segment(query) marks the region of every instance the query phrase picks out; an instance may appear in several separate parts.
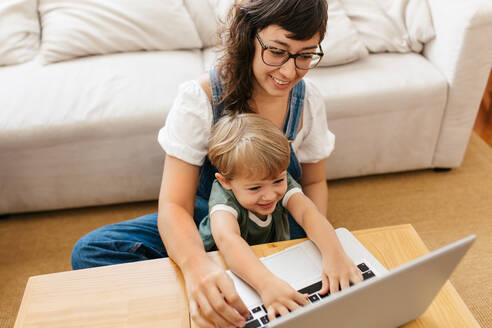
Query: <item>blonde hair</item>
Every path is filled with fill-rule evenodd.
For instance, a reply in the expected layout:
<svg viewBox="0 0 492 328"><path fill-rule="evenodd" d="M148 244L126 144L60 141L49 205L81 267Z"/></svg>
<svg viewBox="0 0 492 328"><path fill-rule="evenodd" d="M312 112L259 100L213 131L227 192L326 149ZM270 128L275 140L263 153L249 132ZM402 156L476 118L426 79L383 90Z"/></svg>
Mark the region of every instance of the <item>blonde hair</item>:
<svg viewBox="0 0 492 328"><path fill-rule="evenodd" d="M290 158L290 151L289 142L282 132L273 123L257 114L245 113L243 114L227 115L223 117L213 126L209 140L209 149L208 156L211 162L224 177L229 180L239 175L261 179L270 178L274 179L282 172L286 170L289 164Z"/></svg>

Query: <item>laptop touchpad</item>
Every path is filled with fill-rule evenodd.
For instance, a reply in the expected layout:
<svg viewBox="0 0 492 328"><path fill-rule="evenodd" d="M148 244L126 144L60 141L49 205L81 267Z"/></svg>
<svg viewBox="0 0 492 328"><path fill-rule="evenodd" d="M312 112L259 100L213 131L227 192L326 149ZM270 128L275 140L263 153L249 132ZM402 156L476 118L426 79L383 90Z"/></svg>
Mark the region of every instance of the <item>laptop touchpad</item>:
<svg viewBox="0 0 492 328"><path fill-rule="evenodd" d="M320 260L316 256L311 249L307 250L303 247L295 247L278 254L278 256L273 255L262 259L262 262L277 276L290 284L297 289L304 287L308 281L309 282L320 280L322 270Z"/></svg>

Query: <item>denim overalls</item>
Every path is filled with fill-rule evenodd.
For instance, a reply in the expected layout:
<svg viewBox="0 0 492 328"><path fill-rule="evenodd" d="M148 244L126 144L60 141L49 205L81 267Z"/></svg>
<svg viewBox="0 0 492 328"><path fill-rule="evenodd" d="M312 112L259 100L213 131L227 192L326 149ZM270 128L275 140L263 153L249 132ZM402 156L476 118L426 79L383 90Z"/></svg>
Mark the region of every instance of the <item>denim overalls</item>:
<svg viewBox="0 0 492 328"><path fill-rule="evenodd" d="M80 239L74 247L72 254L72 269L79 269L91 267L124 263L157 258L167 257L167 253L161 239L157 226L157 212L131 220L102 227L89 233ZM305 83L302 79L290 91L289 101L287 113L283 128L283 132L290 141L294 140L298 130L301 118L305 93ZM200 168L199 181L195 203L194 220L197 226L208 213L208 200L214 178L214 173L218 171L211 164L207 157L204 163ZM221 96L222 90L216 71L212 69L209 73L212 95L213 118L214 124L223 114L224 105L217 105ZM287 170L295 180L299 180L301 173L301 166L291 146L290 164ZM300 238L307 236L304 231L289 214L289 223L291 239Z"/></svg>

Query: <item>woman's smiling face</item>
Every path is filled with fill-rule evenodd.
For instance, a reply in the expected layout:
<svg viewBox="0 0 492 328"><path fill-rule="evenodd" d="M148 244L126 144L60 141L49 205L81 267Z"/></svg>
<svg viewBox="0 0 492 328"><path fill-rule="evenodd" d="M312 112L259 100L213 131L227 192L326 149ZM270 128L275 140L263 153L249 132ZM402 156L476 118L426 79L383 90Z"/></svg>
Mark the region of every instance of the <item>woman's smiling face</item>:
<svg viewBox="0 0 492 328"><path fill-rule="evenodd" d="M301 80L308 71L299 69L295 65L294 59L290 58L287 62L280 66L270 66L264 63L262 57L262 47L255 37L255 53L252 66L254 76L253 85L253 92L265 93L271 96L280 97L287 96L294 85ZM319 34L317 33L308 40L296 40L288 38L291 33L277 25L270 25L258 32L258 35L266 46L274 47L280 49L285 50L292 54L309 51L313 52L318 48L319 42Z"/></svg>

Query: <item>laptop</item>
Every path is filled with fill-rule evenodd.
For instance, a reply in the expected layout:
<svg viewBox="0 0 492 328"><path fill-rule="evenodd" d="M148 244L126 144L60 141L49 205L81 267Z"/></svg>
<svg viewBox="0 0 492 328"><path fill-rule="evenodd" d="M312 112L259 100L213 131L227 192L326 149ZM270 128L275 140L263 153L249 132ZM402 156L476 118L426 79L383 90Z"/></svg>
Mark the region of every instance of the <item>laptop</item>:
<svg viewBox="0 0 492 328"><path fill-rule="evenodd" d="M274 274L287 282L298 291L309 294L309 303L303 307L269 322L265 308L259 296L251 287L232 272L228 271L241 298L251 312L245 327L249 328L266 327L291 328L306 327L337 327L394 328L415 319L425 311L476 238L473 234L388 271L346 228L337 228L336 233L345 251L362 273L365 281L332 295L320 295L322 266L321 255L315 244L308 240L295 245L275 254L260 259Z"/></svg>

